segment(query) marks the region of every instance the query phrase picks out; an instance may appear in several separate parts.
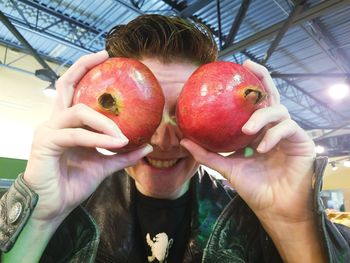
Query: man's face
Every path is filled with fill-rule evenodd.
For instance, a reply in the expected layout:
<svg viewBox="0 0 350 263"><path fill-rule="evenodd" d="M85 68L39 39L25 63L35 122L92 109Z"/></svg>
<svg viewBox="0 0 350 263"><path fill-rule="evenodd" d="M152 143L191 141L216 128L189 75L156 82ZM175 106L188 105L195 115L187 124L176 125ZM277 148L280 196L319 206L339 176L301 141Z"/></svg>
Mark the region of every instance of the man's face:
<svg viewBox="0 0 350 263"><path fill-rule="evenodd" d="M193 176L199 165L193 158L186 149L181 146L180 142L182 135L178 127L174 124L177 98L185 82L197 67L187 62L175 62L164 64L156 59L147 58L140 61L150 68L158 80L165 96L165 104L163 118L161 123L154 134L151 139L151 144L154 148L153 152L142 159L135 165L126 169L129 174L135 179L137 189L145 195L158 198L163 198L174 199L182 195L188 189L189 179ZM168 117L173 120L172 122Z"/></svg>

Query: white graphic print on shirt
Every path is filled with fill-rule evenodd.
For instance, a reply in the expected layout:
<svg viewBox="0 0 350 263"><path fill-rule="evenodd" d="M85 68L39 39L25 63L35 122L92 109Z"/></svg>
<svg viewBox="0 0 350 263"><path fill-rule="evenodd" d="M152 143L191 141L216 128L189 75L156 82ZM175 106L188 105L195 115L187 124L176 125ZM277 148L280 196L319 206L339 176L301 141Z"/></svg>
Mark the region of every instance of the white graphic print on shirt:
<svg viewBox="0 0 350 263"><path fill-rule="evenodd" d="M166 259L168 255L169 250L172 245L173 241L173 239L169 239L166 233L163 232L158 234L154 237L151 240L149 232L146 236L146 241L149 246L150 246L152 254L152 256L148 256L148 262L152 262L156 259L157 259L159 263L166 263Z"/></svg>

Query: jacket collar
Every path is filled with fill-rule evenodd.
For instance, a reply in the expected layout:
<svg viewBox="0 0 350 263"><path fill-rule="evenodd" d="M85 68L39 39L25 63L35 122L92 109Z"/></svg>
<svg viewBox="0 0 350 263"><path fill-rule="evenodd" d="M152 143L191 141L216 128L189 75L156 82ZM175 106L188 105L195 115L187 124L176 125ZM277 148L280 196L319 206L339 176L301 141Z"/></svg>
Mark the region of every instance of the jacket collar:
<svg viewBox="0 0 350 263"><path fill-rule="evenodd" d="M137 225L135 209L135 193L136 189L134 180L123 171L120 171L105 180L87 202L86 208L95 220L100 230L101 234L100 243L98 251L98 257L103 257L105 261L109 260L120 262L143 262L142 253L143 249L137 246L142 242L137 242ZM222 210L227 205L231 198L224 186L217 180L207 174L203 169L199 169L196 175L192 178L190 187L192 212L191 219L191 230L187 248L184 257L184 262L193 262L194 259L200 259L204 249L217 218Z"/></svg>

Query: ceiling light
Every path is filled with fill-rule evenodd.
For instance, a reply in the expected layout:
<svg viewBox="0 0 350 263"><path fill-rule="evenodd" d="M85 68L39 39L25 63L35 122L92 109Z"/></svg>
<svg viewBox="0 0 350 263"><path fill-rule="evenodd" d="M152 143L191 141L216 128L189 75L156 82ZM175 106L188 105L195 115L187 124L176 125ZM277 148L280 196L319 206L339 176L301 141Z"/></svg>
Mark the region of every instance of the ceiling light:
<svg viewBox="0 0 350 263"><path fill-rule="evenodd" d="M324 153L325 149L323 146L319 145L317 145L316 148L316 153L319 154Z"/></svg>
<svg viewBox="0 0 350 263"><path fill-rule="evenodd" d="M338 168L335 163L336 162L330 162L330 164L332 168L333 171L337 170Z"/></svg>
<svg viewBox="0 0 350 263"><path fill-rule="evenodd" d="M344 167L350 167L350 159L346 160L343 162Z"/></svg>
<svg viewBox="0 0 350 263"><path fill-rule="evenodd" d="M43 92L47 97L55 97L56 95L56 90L55 85L52 81L49 86L44 89Z"/></svg>
<svg viewBox="0 0 350 263"><path fill-rule="evenodd" d="M346 97L350 93L349 89L349 85L348 85L345 83L337 83L339 84L335 84L329 88L328 92L331 98L335 99L336 100L340 100Z"/></svg>
<svg viewBox="0 0 350 263"><path fill-rule="evenodd" d="M58 78L55 73L55 72L51 70L46 68L41 68L43 69L37 69L35 72L35 76L42 80L46 81L50 81L50 82L54 81Z"/></svg>

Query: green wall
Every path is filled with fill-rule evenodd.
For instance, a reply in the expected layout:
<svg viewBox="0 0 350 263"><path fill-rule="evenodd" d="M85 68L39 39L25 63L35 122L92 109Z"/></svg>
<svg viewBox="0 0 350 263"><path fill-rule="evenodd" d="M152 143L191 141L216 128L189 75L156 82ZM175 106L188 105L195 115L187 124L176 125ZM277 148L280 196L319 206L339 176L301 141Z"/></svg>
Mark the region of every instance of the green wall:
<svg viewBox="0 0 350 263"><path fill-rule="evenodd" d="M23 160L17 159L8 158L0 157L0 178L13 179L15 179L18 175L20 173L24 171L26 166L27 160Z"/></svg>

